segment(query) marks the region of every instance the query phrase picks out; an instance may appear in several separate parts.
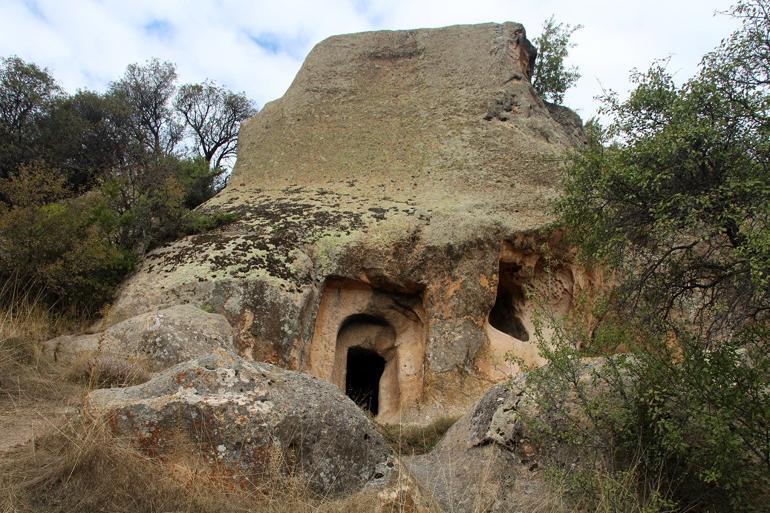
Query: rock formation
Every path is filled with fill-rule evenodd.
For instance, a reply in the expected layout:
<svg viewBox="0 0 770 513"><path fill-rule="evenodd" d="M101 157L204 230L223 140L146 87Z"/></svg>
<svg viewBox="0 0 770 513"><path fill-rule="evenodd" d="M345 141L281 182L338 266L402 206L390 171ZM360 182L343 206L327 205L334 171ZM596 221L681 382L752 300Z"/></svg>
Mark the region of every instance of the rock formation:
<svg viewBox="0 0 770 513"><path fill-rule="evenodd" d="M535 422L553 426L568 425L564 415L568 413L572 422L584 423L587 430L591 422L580 409L580 400L573 389L554 390L552 409L542 409L536 388L527 383L526 375L520 375L517 379L494 386L462 417L453 425L434 449L428 454L408 458L407 467L425 492L433 496L443 510L459 513L471 513L482 511L492 513L508 513L537 510L552 511L547 506L547 500L561 501L554 494L553 484L546 481L540 471L545 467L541 465L542 454L537 451L548 448L539 447L531 428ZM576 368L578 381L586 386L584 391L589 398L603 397L607 390L606 383L598 376L607 360L600 358L584 358ZM567 464L595 456L596 448L588 445L577 454L570 454L562 447L558 447L560 460L569 460Z"/></svg>
<svg viewBox="0 0 770 513"><path fill-rule="evenodd" d="M235 329L235 348L244 357L306 372L336 384L384 422L427 422L435 417L462 413L488 388L515 370L504 357L510 352L530 363L538 362L528 290L546 290L545 307L561 315L570 309L575 292L592 287L593 276L575 267L559 232L548 231L548 202L557 196L560 160L566 150L582 141L581 121L569 111L543 104L529 82L533 54L521 24L503 23L419 30L374 32L331 37L314 47L288 91L241 127L237 165L227 187L201 208L237 214L237 221L209 233L188 237L151 252L123 287L106 321L108 326L160 308L189 303L225 316Z"/></svg>
<svg viewBox="0 0 770 513"><path fill-rule="evenodd" d="M122 358L141 365L149 370L160 370L192 358L206 355L217 349L233 351L233 330L224 316L205 312L188 303L138 315L113 325L97 333L74 336L63 336L47 341L44 345L44 352L54 360L69 363L101 353Z"/></svg>
<svg viewBox="0 0 770 513"><path fill-rule="evenodd" d="M383 439L363 412L333 385L305 374L285 370L266 363L247 361L231 353L220 352L182 363L157 374L148 382L133 387L96 390L88 396L85 410L91 416L105 419L116 434L132 437L149 453L162 454L189 443L215 464L219 465L236 477L252 477L268 471L271 451L277 451L289 470L299 473L316 492L328 495L354 492L365 486L382 487L390 482L395 466L394 458Z"/></svg>

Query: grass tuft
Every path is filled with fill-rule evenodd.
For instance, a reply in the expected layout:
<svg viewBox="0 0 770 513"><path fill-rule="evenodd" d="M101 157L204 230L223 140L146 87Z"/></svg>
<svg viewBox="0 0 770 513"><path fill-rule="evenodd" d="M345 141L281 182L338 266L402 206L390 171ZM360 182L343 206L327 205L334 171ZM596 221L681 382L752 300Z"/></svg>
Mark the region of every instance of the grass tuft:
<svg viewBox="0 0 770 513"><path fill-rule="evenodd" d="M457 416L438 418L427 426L394 424L388 425L380 425L380 430L386 441L390 443L396 453L402 455L418 455L430 452L454 423L458 420Z"/></svg>

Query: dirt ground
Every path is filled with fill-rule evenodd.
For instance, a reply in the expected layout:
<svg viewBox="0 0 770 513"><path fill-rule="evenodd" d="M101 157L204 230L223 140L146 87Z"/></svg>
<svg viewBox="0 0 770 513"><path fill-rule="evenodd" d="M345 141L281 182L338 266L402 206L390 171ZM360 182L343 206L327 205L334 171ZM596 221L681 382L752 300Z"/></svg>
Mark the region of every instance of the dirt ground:
<svg viewBox="0 0 770 513"><path fill-rule="evenodd" d="M0 401L0 455L18 448L32 441L43 434L56 429L69 416L79 412L79 404L74 398L66 401L36 400L27 399L13 401L3 397Z"/></svg>

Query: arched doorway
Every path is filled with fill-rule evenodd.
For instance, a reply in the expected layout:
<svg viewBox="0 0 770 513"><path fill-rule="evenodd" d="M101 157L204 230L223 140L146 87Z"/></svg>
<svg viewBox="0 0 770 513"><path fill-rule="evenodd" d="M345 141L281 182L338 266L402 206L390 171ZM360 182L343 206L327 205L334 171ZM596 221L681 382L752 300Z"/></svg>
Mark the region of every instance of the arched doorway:
<svg viewBox="0 0 770 513"><path fill-rule="evenodd" d="M370 284L339 278L331 278L326 281L316 317L313 336L308 349L308 369L311 374L333 383L365 409L373 413L379 423L399 422L413 412L422 396L426 333L422 320L424 316L421 294L410 294L374 289Z"/></svg>
<svg viewBox="0 0 770 513"><path fill-rule="evenodd" d="M346 367L346 394L360 407L375 416L379 413L380 380L385 369L386 361L376 351L358 346L348 347Z"/></svg>
<svg viewBox="0 0 770 513"><path fill-rule="evenodd" d="M354 314L345 319L337 334L337 361L338 383L343 386L346 394L363 409L375 416L383 412L399 408L399 392L397 372L397 356L395 348L396 332L392 325L381 317L368 314Z"/></svg>

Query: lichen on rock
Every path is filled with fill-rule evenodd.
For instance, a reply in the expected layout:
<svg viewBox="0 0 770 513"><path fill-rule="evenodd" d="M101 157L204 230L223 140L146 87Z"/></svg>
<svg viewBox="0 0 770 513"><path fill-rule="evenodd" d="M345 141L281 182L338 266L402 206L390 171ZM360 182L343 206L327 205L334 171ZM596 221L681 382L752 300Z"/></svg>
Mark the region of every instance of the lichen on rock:
<svg viewBox="0 0 770 513"><path fill-rule="evenodd" d="M200 208L237 215L237 220L213 231L176 241L151 252L121 290L105 322L107 326L161 308L189 302L225 316L235 329L234 348L245 357L315 374L344 388L344 354L349 346L335 340L350 315L368 314L394 326L396 344L379 356L391 363L403 358L410 371L389 371L379 391L396 401L377 420L425 423L438 415L461 414L491 385L516 371L504 356L512 351L531 363L538 363L536 340L530 336L532 308L519 294L498 298L500 276L522 289L545 281L544 246L564 277L564 291L550 300L561 314L563 298L591 286L595 276L574 264L571 250L549 228L548 202L559 195L559 171L564 154L582 139L580 121L573 113L542 103L529 82L533 54L523 26L509 22L402 31L386 31L334 36L315 46L286 93L241 126L237 164L226 188ZM496 306L513 310L522 329L502 331L489 323L489 314ZM364 310L328 309L330 293L359 298L351 302ZM392 306L382 307L360 298L389 298Z"/></svg>

